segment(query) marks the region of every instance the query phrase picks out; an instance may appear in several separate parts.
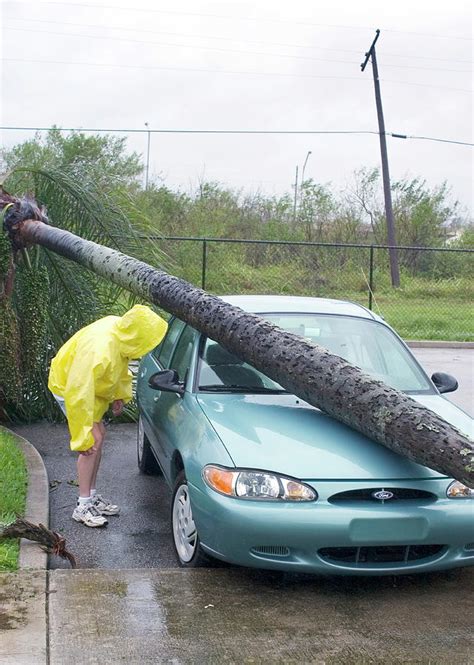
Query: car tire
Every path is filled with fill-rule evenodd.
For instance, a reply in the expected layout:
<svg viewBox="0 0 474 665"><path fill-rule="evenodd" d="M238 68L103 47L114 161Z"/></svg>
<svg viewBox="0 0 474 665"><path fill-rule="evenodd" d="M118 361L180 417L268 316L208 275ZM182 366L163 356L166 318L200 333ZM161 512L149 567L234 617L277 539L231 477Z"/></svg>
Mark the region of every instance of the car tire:
<svg viewBox="0 0 474 665"><path fill-rule="evenodd" d="M191 568L202 567L210 564L210 560L201 547L199 538L196 526L192 517L192 509L187 481L183 470L178 475L175 484L171 505L171 529L174 547L180 567Z"/></svg>
<svg viewBox="0 0 474 665"><path fill-rule="evenodd" d="M145 433L144 429L142 416L139 415L137 435L137 460L139 471L144 474L153 475L159 475L162 473L153 453L151 447L149 440Z"/></svg>

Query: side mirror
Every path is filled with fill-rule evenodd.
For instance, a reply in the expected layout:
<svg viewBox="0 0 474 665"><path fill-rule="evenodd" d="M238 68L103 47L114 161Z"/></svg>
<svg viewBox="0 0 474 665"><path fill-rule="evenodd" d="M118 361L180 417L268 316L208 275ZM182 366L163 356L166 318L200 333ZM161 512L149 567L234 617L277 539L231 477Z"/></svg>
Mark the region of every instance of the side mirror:
<svg viewBox="0 0 474 665"><path fill-rule="evenodd" d="M176 393L183 397L184 393L184 383L179 381L178 373L174 370L168 369L153 374L148 380L148 384L152 389L157 390Z"/></svg>
<svg viewBox="0 0 474 665"><path fill-rule="evenodd" d="M456 391L458 387L458 382L455 377L443 372L437 372L432 375L431 379L440 393L444 393Z"/></svg>

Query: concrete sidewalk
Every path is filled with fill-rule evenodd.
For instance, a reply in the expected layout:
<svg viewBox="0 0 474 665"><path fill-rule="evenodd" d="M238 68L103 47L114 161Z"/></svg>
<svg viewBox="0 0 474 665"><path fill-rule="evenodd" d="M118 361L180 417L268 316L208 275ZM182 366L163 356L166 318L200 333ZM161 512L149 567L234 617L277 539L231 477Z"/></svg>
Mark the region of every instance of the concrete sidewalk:
<svg viewBox="0 0 474 665"><path fill-rule="evenodd" d="M19 564L20 571L13 573L0 573L0 664L13 663L25 665L46 663L47 648L47 555L36 543L22 539L20 543ZM18 446L23 452L28 474L28 485L24 518L36 524L41 523L48 527L49 521L49 490L46 470L41 457L33 445L23 438L8 430L16 438Z"/></svg>
<svg viewBox="0 0 474 665"><path fill-rule="evenodd" d="M474 570L466 569L426 575L391 578L317 578L234 568L230 569L166 570L147 569L125 570L86 570L19 573L0 576L1 596L17 597L16 604L2 618L2 635L12 632L16 643L14 655L0 647L0 663L11 665L93 665L159 663L324 663L328 665L372 663L470 663L474 652L472 617L474 613ZM44 592L44 575L49 577L48 593ZM48 634L44 629L45 607L48 618Z"/></svg>

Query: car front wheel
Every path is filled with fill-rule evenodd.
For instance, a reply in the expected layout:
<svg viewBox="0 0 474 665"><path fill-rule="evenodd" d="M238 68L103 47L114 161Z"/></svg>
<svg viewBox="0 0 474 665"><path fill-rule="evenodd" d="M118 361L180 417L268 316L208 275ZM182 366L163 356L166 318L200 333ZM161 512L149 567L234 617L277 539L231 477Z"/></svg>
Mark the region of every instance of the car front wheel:
<svg viewBox="0 0 474 665"><path fill-rule="evenodd" d="M145 433L144 429L142 416L139 416L137 438L137 461L140 472L144 474L160 474L161 470L153 454L149 440Z"/></svg>
<svg viewBox="0 0 474 665"><path fill-rule="evenodd" d="M179 564L183 567L200 567L209 564L209 559L202 549L193 516L188 486L184 471L181 471L177 476L171 507L171 526L175 550L178 558Z"/></svg>

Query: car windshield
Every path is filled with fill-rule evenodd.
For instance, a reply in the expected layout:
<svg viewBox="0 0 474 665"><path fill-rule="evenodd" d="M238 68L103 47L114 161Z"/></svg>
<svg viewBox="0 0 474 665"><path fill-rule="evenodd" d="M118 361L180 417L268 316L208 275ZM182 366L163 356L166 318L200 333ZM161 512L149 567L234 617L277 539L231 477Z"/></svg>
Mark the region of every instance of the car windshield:
<svg viewBox="0 0 474 665"><path fill-rule="evenodd" d="M398 390L409 393L435 393L434 389L409 352L396 335L387 327L373 320L346 316L303 313L263 314L262 316L285 330L296 334L327 349L332 353L338 355L375 378L384 382ZM199 390L213 392L270 393L285 392L281 386L248 364L240 360L217 343L207 337L201 348L198 376Z"/></svg>

